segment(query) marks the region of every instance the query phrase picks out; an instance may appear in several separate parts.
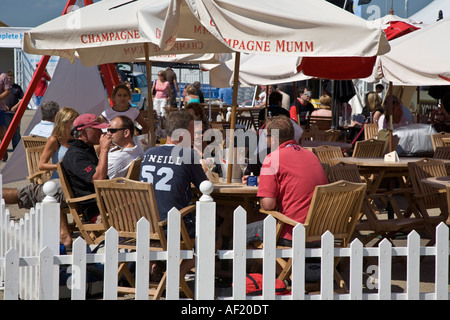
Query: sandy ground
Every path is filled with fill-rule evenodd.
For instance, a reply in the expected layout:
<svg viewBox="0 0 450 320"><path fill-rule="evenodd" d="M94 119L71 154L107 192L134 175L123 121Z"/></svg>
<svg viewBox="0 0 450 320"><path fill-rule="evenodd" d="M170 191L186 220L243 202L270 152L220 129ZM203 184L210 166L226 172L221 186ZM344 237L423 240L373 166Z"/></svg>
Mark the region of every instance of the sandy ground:
<svg viewBox="0 0 450 320"><path fill-rule="evenodd" d="M421 276L420 274L421 283L420 288L421 292L434 292L434 276L435 272L434 267L434 259L431 257L424 257L421 262ZM406 266L404 262L398 259L393 265L392 272L392 292L406 292ZM10 211L12 219L17 221L25 215L30 210L24 209L20 209L15 205L7 205L7 207ZM27 129L29 123L34 115L35 110L27 110L24 115L21 124L21 134ZM14 183L4 184L2 188L17 187L28 183L28 180L22 180ZM402 238L394 241L395 246L406 246L406 239ZM0 170L4 167L5 163L0 161ZM218 290L229 291L230 288L225 287ZM0 290L0 300L3 300L3 292ZM8 149L8 153L11 154L12 150L11 144ZM423 246L426 241L422 240ZM450 292L450 285L449 290Z"/></svg>

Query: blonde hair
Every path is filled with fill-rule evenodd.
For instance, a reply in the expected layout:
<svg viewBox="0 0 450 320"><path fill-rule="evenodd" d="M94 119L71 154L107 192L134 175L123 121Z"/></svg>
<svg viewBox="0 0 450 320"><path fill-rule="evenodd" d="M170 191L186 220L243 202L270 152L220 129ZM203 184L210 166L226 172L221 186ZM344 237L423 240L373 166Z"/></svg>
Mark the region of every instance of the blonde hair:
<svg viewBox="0 0 450 320"><path fill-rule="evenodd" d="M79 115L78 111L72 108L68 107L62 107L56 114L52 134L58 141L63 140L68 138L68 133L72 127L73 122Z"/></svg>
<svg viewBox="0 0 450 320"><path fill-rule="evenodd" d="M367 96L366 101L369 113L370 112L374 112L377 108L382 107L382 101L377 92L372 91L367 94Z"/></svg>
<svg viewBox="0 0 450 320"><path fill-rule="evenodd" d="M319 108L322 109L331 109L331 101L332 101L330 96L326 94L322 94L319 99L319 104L320 102Z"/></svg>
<svg viewBox="0 0 450 320"><path fill-rule="evenodd" d="M187 94L191 94L196 95L196 91L195 87L191 84L187 86L186 91Z"/></svg>

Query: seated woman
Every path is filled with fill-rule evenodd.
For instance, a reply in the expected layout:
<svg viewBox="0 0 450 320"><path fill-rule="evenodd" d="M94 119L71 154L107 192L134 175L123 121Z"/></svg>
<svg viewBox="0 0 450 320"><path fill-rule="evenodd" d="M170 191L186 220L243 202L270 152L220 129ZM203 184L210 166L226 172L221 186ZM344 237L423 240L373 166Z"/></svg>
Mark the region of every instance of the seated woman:
<svg viewBox="0 0 450 320"><path fill-rule="evenodd" d="M54 170L51 178L59 187L60 185L58 172L56 170L56 164L63 159L64 156L69 147L68 140L73 138L71 135L71 131L74 120L80 115L75 109L68 107L62 107L56 114L54 124L54 128L45 146L38 165L39 170ZM63 245L71 245L72 241L68 226L67 214L65 212L61 212L60 217L60 240Z"/></svg>
<svg viewBox="0 0 450 320"><path fill-rule="evenodd" d="M197 96L197 91L193 85L191 84L184 89L186 90L184 98L184 106L187 106L187 104L192 103L200 103L200 99L198 95Z"/></svg>
<svg viewBox="0 0 450 320"><path fill-rule="evenodd" d="M319 103L320 103L319 107L312 112L310 116L317 117L330 117L332 116L331 105L332 100L330 96L326 94L322 94L319 99Z"/></svg>

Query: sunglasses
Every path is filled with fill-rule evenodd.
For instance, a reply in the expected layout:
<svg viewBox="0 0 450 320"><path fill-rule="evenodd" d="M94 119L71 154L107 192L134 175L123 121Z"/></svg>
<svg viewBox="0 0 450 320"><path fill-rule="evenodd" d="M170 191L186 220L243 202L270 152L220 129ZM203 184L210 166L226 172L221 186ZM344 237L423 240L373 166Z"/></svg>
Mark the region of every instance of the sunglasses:
<svg viewBox="0 0 450 320"><path fill-rule="evenodd" d="M107 130L106 128L107 132L113 134L119 131L120 130L124 130L127 128L107 128Z"/></svg>

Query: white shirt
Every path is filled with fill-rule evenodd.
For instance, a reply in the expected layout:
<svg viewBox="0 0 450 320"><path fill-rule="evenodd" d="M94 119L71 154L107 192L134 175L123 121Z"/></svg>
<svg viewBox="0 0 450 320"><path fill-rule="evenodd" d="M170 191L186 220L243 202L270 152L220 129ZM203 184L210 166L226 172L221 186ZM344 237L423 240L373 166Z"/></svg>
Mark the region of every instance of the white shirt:
<svg viewBox="0 0 450 320"><path fill-rule="evenodd" d="M49 138L51 135L54 127L54 123L50 121L42 120L41 119L40 123L36 124L34 128L30 131L29 135L35 135L37 136Z"/></svg>
<svg viewBox="0 0 450 320"><path fill-rule="evenodd" d="M127 173L128 169L132 162L134 160L138 158L142 158L144 151L141 146L138 144L133 147L120 149L119 147L114 147L109 151L108 156L108 177L111 179L118 177L125 177Z"/></svg>

